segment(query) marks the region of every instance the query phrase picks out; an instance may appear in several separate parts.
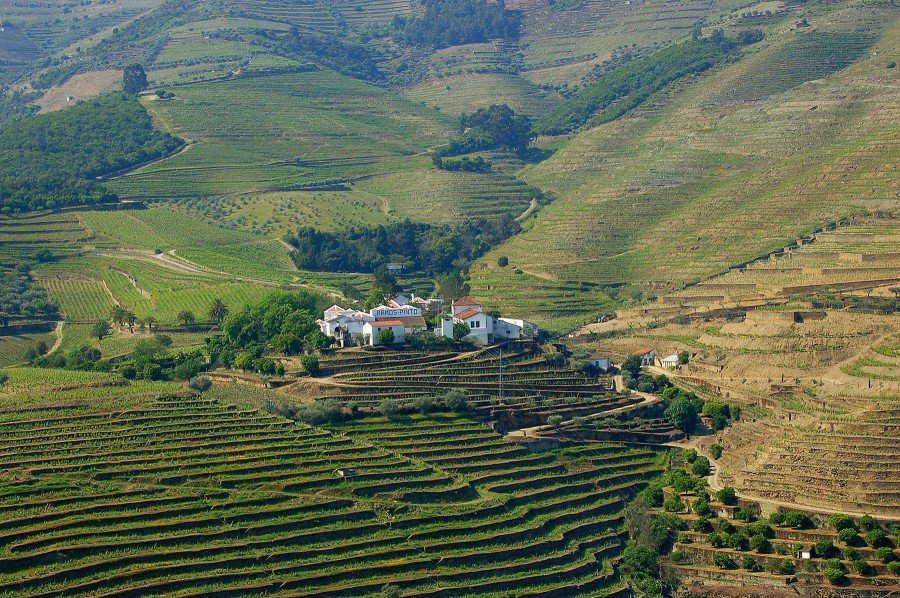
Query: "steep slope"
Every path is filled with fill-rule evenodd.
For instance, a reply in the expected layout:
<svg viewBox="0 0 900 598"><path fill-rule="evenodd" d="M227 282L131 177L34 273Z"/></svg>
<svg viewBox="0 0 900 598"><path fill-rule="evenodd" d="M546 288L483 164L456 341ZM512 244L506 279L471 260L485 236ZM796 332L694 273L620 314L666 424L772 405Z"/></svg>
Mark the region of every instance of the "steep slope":
<svg viewBox="0 0 900 598"><path fill-rule="evenodd" d="M473 274L475 294L489 287L500 309L509 284L496 265L497 255L508 255L511 266L547 279L601 283L631 282L666 288L696 281L784 245L813 228L851 211L898 207L900 186L895 174L900 153L900 95L896 70L885 67L898 51L900 24L896 9L869 3L856 3L809 12L810 29L795 30L790 22L768 32L770 38L754 47L754 54L691 82L684 82L628 117L586 131L572 138L550 159L523 172L525 181L558 194L559 199L540 213L531 229L494 251ZM785 56L798 56L806 68L785 65ZM845 70L848 55L860 57Z"/></svg>

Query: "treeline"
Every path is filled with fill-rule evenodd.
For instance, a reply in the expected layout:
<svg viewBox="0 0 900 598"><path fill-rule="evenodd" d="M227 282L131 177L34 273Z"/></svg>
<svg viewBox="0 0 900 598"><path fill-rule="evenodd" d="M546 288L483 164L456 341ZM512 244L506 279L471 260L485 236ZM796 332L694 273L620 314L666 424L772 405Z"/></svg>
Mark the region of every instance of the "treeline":
<svg viewBox="0 0 900 598"><path fill-rule="evenodd" d="M345 75L369 81L377 81L383 78L383 74L379 71L376 59L367 46L348 39L335 36L319 36L301 32L296 28L292 28L289 35L285 36L277 32L260 30L253 43L267 48L277 54L294 59L307 60L328 67Z"/></svg>
<svg viewBox="0 0 900 598"><path fill-rule="evenodd" d="M505 104L497 104L460 117L460 130L463 134L432 155L432 161L439 168L450 170L485 170L490 168L490 164L480 158L471 159L467 162L460 160L448 160L448 157L495 149L504 149L517 152L525 151L533 137L531 120L528 116L516 114L514 110Z"/></svg>
<svg viewBox="0 0 900 598"><path fill-rule="evenodd" d="M432 276L464 269L494 245L521 231L519 225L510 215L496 219L471 221L454 226L436 226L408 221L372 228L351 228L334 232L323 232L307 227L300 227L296 233L285 237L285 241L293 247L292 257L298 268L315 271L358 272L371 273L387 263L401 263L408 270L421 271Z"/></svg>
<svg viewBox="0 0 900 598"><path fill-rule="evenodd" d="M6 327L9 316L25 316L29 317L50 316L56 314L59 306L49 300L45 288L34 285L26 265L22 265L15 270L6 272L0 270L0 327Z"/></svg>
<svg viewBox="0 0 900 598"><path fill-rule="evenodd" d="M489 3L485 0L424 0L425 13L421 18L410 18L397 15L392 22L393 36L395 40L410 45L423 46L437 49L472 43L486 42L492 39L514 39L518 37L521 24L521 12L506 9L504 0Z"/></svg>
<svg viewBox="0 0 900 598"><path fill-rule="evenodd" d="M720 63L737 58L739 47L762 40L762 33L757 31L745 31L736 39L726 38L719 29L710 38L696 38L664 48L654 53L634 60L606 74L537 120L534 127L535 133L550 135L570 132L588 123L596 125L614 120L634 109L654 94L672 82L691 74L701 73Z"/></svg>
<svg viewBox="0 0 900 598"><path fill-rule="evenodd" d="M0 211L7 213L116 201L118 197L98 181L96 177L166 155L180 146L182 141L170 134L154 131L150 117L135 97L117 93L106 95L65 110L12 123L0 128Z"/></svg>

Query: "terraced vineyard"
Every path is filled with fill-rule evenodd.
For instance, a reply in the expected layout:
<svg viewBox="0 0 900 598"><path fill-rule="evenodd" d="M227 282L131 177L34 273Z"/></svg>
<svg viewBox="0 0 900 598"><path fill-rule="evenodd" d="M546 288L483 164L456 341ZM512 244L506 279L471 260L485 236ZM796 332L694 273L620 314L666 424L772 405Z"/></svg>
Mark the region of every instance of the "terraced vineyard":
<svg viewBox="0 0 900 598"><path fill-rule="evenodd" d="M115 397L88 402L30 397L26 403L3 394L3 403L22 405L16 412L5 410L0 418L0 458L4 471L0 500L5 522L0 531L0 590L10 595L184 594L373 595L388 583L418 595L495 595L499 592L538 596L589 596L621 593L625 588L614 567L622 548L621 511L628 500L660 472L654 452L607 444L533 455L468 419L452 416L415 417L398 421L367 418L326 430L307 427L206 396L165 393ZM343 478L335 474L337 468L353 468L355 475Z"/></svg>

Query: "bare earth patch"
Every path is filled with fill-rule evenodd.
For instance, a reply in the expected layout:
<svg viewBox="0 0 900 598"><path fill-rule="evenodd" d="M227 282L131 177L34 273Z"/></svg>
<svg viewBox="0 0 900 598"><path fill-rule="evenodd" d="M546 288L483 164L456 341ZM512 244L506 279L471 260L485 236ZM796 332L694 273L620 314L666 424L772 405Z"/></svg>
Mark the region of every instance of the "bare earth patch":
<svg viewBox="0 0 900 598"><path fill-rule="evenodd" d="M61 85L50 89L36 103L41 106L41 112L49 112L62 109L78 101L94 98L102 93L113 90L121 82L122 70L108 69L75 75Z"/></svg>

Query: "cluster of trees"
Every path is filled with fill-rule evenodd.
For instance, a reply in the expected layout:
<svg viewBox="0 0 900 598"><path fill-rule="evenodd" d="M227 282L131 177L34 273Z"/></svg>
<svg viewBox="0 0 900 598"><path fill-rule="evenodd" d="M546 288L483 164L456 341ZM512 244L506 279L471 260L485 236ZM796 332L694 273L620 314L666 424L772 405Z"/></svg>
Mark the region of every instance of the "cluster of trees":
<svg viewBox="0 0 900 598"><path fill-rule="evenodd" d="M0 212L7 214L15 212L115 201L118 197L98 181L96 177L165 155L181 145L181 140L169 134L154 131L149 116L141 104L131 95L117 93L105 95L66 110L32 117L0 127Z"/></svg>
<svg viewBox="0 0 900 598"><path fill-rule="evenodd" d="M10 271L0 271L0 330L8 326L11 316L46 317L55 315L58 311L58 306L49 300L45 288L34 285L29 273L29 266L21 265L14 270Z"/></svg>
<svg viewBox="0 0 900 598"><path fill-rule="evenodd" d="M465 172L485 172L491 169L492 163L481 156L474 157L464 156L460 158L442 158L437 166L444 170L456 172L460 171Z"/></svg>
<svg viewBox="0 0 900 598"><path fill-rule="evenodd" d="M607 73L537 120L534 129L539 134L558 134L570 132L587 123L600 124L614 120L625 114L639 105L652 95L672 82L688 75L704 72L716 64L735 59L741 45L753 43L763 38L761 32L743 32L738 39L729 39L718 29L711 37L693 39L664 48L654 53L631 61Z"/></svg>
<svg viewBox="0 0 900 598"><path fill-rule="evenodd" d="M266 356L268 351L289 355L299 355L327 348L334 341L319 330L315 315L325 308L327 303L324 297L304 291L292 292L277 291L273 293L257 304L249 305L237 312L228 313L227 309L214 303L209 312L220 319L223 334L207 338L207 349L211 363L269 375L283 375L285 366ZM314 373L318 368L318 362L313 355L305 355L302 362L307 371Z"/></svg>
<svg viewBox="0 0 900 598"><path fill-rule="evenodd" d="M674 426L688 433L694 431L700 424L700 414L709 417L711 427L715 430L722 430L739 418L740 408L716 401L706 401L691 392L686 392L675 387L671 387L663 390L662 395L666 408L664 414Z"/></svg>
<svg viewBox="0 0 900 598"><path fill-rule="evenodd" d="M288 36L279 32L264 30L257 30L258 38L253 42L265 47L280 55L294 59L307 60L320 64L349 76L370 81L382 80L383 75L378 68L376 59L365 45L337 36L322 36L292 28Z"/></svg>
<svg viewBox="0 0 900 598"><path fill-rule="evenodd" d="M436 226L408 221L371 228L353 227L333 232L319 231L310 227L300 227L295 234L285 236L285 241L293 247L292 258L298 268L315 271L360 272L374 272L389 263L401 263L408 270L416 270L434 276L464 269L494 245L520 231L519 225L510 215L498 219L470 221L453 226Z"/></svg>
<svg viewBox="0 0 900 598"><path fill-rule="evenodd" d="M666 375L651 376L642 372L642 364L640 356L630 355L622 364L620 369L625 387L647 393L658 393L666 389L671 387L671 383Z"/></svg>
<svg viewBox="0 0 900 598"><path fill-rule="evenodd" d="M453 140L446 146L432 154L432 162L440 168L451 170L461 162L448 159L451 156L457 156L474 152L495 149L504 149L521 153L525 151L534 137L530 117L518 114L506 104L495 104L460 117L460 126L461 136ZM480 158L473 158L473 162Z"/></svg>
<svg viewBox="0 0 900 598"><path fill-rule="evenodd" d="M393 36L396 40L409 45L423 46L435 49L445 48L450 46L484 42L494 39L514 39L518 37L521 23L521 12L506 9L504 1L490 2L486 0L423 0L425 11L419 19L396 15L392 23Z"/></svg>
<svg viewBox="0 0 900 598"><path fill-rule="evenodd" d="M197 377L207 366L201 350L172 352L172 339L166 335L158 334L150 338L139 340L130 359L119 366L118 371L125 379L166 380L191 380Z"/></svg>

